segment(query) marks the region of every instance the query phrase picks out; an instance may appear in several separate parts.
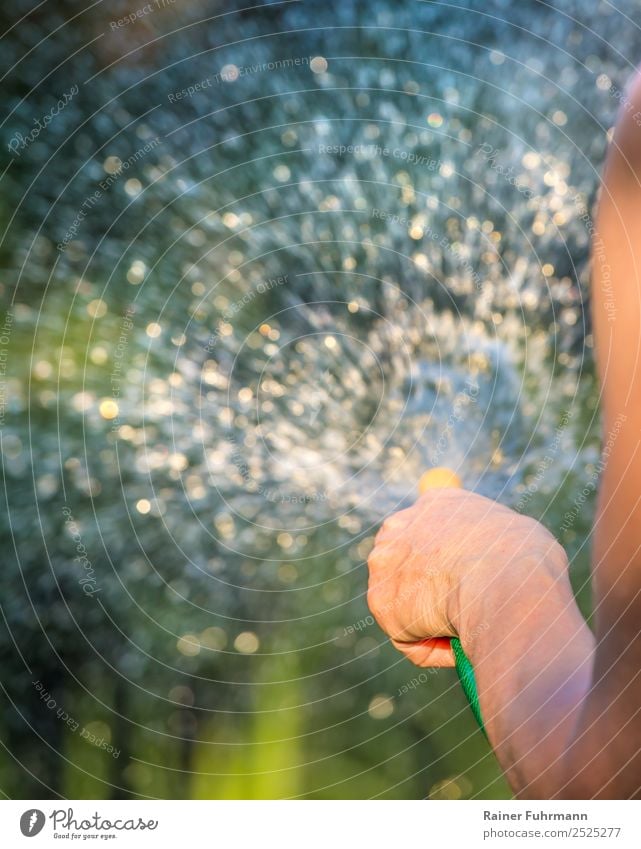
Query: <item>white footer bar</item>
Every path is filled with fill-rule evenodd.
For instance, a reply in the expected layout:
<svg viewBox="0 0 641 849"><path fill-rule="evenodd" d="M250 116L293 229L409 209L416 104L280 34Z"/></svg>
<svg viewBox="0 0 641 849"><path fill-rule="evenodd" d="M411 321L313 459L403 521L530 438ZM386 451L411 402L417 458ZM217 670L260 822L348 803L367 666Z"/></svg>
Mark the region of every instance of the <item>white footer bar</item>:
<svg viewBox="0 0 641 849"><path fill-rule="evenodd" d="M5 801L0 804L0 844L4 847L96 846L111 845L120 849L151 846L196 849L277 847L281 849L324 849L350 847L357 849L431 849L435 847L504 847L508 849L523 846L559 847L563 842L568 847L641 847L641 801L628 802L610 801L599 802L365 801L125 801Z"/></svg>

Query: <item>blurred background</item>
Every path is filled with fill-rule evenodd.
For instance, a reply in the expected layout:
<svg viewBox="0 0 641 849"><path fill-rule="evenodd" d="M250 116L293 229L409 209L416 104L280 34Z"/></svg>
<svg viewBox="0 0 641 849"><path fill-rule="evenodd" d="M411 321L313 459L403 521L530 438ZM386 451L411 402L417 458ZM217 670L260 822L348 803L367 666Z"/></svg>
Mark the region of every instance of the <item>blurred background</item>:
<svg viewBox="0 0 641 849"><path fill-rule="evenodd" d="M13 0L2 37L0 368L2 492L0 792L10 798L506 798L511 794L450 670L428 674L411 666L390 647L366 610L366 558L381 519L414 500L418 477L428 466L449 465L473 488L543 521L568 549L578 601L589 617L588 548L599 452L598 413L589 312L589 241L601 163L627 78L641 57L640 0L440 2L215 2L86 3Z"/></svg>

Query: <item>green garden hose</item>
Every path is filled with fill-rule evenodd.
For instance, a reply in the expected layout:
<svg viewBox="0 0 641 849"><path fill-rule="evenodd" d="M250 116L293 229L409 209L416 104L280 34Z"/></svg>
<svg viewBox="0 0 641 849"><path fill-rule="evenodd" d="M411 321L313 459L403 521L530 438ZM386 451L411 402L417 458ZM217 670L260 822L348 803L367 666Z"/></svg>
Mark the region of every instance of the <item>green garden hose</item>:
<svg viewBox="0 0 641 849"><path fill-rule="evenodd" d="M455 660L456 669L464 692L467 698L473 713L482 731L486 733L482 717L477 687L473 668L471 663L464 651L459 638L451 638L451 645Z"/></svg>

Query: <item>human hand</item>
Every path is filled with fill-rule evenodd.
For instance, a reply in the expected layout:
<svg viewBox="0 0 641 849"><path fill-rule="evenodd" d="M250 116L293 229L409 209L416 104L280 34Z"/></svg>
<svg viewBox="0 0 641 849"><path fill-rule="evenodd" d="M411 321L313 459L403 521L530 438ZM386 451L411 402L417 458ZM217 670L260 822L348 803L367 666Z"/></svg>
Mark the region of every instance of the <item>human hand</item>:
<svg viewBox="0 0 641 849"><path fill-rule="evenodd" d="M410 508L394 514L383 523L368 561L370 571L368 601L371 612L397 648L418 666L455 666L449 638L459 636L468 655L479 629L487 630L495 617L499 616L506 597L513 593L517 595L520 584L531 588L525 596L567 571L567 559L564 551L551 534L539 523L487 498L460 489L448 488L428 491Z"/></svg>

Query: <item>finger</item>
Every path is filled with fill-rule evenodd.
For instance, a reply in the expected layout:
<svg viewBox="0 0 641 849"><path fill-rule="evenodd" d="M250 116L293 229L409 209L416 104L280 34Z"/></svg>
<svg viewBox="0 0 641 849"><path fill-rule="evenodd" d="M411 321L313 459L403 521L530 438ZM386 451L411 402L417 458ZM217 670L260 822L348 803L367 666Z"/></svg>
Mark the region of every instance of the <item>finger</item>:
<svg viewBox="0 0 641 849"><path fill-rule="evenodd" d="M450 638L437 637L414 642L403 642L392 639L392 644L412 662L419 667L450 668L455 667L455 660L451 645Z"/></svg>
<svg viewBox="0 0 641 849"><path fill-rule="evenodd" d="M391 515L384 521L375 538L375 543L378 544L391 537L393 538L408 528L412 523L416 517L416 511L412 508L407 508Z"/></svg>
<svg viewBox="0 0 641 849"><path fill-rule="evenodd" d="M386 545L380 544L376 544L374 548L371 552L368 559L368 565L370 570L385 569L392 567L398 567L411 553L411 546L401 541L395 540L391 543Z"/></svg>

